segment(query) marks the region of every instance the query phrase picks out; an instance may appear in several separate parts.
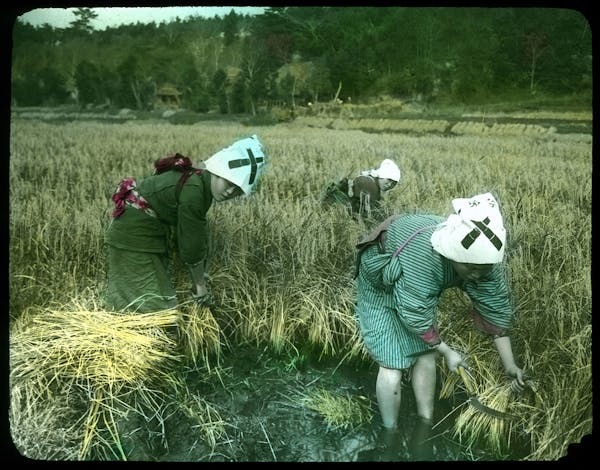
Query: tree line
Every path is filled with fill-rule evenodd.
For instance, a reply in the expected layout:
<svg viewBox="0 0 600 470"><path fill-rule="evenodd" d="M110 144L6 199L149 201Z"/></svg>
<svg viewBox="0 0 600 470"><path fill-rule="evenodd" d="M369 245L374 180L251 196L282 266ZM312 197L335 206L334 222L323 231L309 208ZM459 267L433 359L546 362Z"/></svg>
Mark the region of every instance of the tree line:
<svg viewBox="0 0 600 470"><path fill-rule="evenodd" d="M256 114L269 103L283 103L288 106L335 100L362 102L381 96L431 103L473 103L541 97L592 96L592 45L590 24L578 10L559 8L389 7L269 7L262 15L248 16L231 11L222 17L177 19L171 22L130 24L98 30L92 29L93 8L75 9L76 18L68 27L34 26L15 19L12 36L11 99L12 106L54 106L67 104L148 110L155 106L157 92L163 84L172 84L181 94L181 106L197 112L244 113Z"/></svg>

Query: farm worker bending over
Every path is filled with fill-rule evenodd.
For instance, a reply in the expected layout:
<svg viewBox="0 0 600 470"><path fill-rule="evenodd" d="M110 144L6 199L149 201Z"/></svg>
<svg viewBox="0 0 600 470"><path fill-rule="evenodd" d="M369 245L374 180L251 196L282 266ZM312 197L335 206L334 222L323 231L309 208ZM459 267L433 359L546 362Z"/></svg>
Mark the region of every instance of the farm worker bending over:
<svg viewBox="0 0 600 470"><path fill-rule="evenodd" d="M230 146L218 152L199 165L198 169L192 167L190 159L179 154L172 155L156 161L154 174L138 182L132 178L123 179L112 197L115 207L105 238L108 249L108 278L105 299L109 307L114 309L141 312L151 312L175 307L177 303L176 293L169 275L169 234L172 229L176 239L176 248L179 258L188 267L192 285L192 295L200 303L207 302L210 297L205 274L208 250L208 228L206 215L213 201L220 202L239 196L252 194L265 167L266 157L264 148L257 136L253 136L235 142Z"/></svg>
<svg viewBox="0 0 600 470"><path fill-rule="evenodd" d="M413 460L433 460L433 446L429 438L434 411L434 397L436 386L436 357L441 353L449 370L456 371L463 357L440 338L437 321L439 297L444 290L453 287L463 290L475 304L472 313L475 327L492 336L506 373L513 378L513 386L520 391L524 385L523 370L516 365L508 332L513 312L502 262L505 250L506 234L498 203L492 194L486 193L469 198L453 199L452 204L455 212L446 219L435 215L409 214L390 217L357 245L357 297L356 312L364 344L379 368L376 383L376 394L383 425L382 437L385 459L395 459L400 446L398 429L402 374L412 368L411 379L417 410L417 425L413 432L409 449Z"/></svg>
<svg viewBox="0 0 600 470"><path fill-rule="evenodd" d="M380 218L379 212L383 201L384 193L394 188L400 180L401 172L395 162L390 159L384 159L378 168L362 171L360 175L354 178L342 178L339 182L330 184L326 189L322 198L322 204L326 207L334 203L340 203L347 207L349 213L356 218Z"/></svg>

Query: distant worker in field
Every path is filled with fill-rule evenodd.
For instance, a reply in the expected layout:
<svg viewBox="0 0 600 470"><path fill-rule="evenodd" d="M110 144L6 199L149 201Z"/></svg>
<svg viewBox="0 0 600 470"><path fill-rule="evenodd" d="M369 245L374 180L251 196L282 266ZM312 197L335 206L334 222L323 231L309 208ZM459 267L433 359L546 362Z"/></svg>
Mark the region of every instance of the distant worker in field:
<svg viewBox="0 0 600 470"><path fill-rule="evenodd" d="M374 453L378 459L397 460L403 445L398 427L403 373L411 383L416 403L417 423L409 443L410 457L414 460L434 460L431 435L436 385L436 361L439 354L443 355L446 367L453 372L464 362L462 355L442 340L438 324L439 298L444 290L455 287L464 291L473 303L472 317L475 327L492 338L506 374L513 379L512 386L519 392L525 384L523 370L515 363L509 333L513 313L503 263L506 235L498 203L492 194L486 193L469 198L461 198L451 201L455 212L446 219L437 215L411 214L392 216L382 223L357 245L357 294L356 313L362 338L372 358L379 366L376 382L376 394L383 425L379 448Z"/></svg>
<svg viewBox="0 0 600 470"><path fill-rule="evenodd" d="M395 162L390 159L384 159L378 168L362 171L360 175L354 178L345 177L336 183L331 183L326 189L322 197L322 204L325 208L337 203L344 205L352 216L358 219L382 219L383 215L381 210L384 194L395 187L401 179L401 172Z"/></svg>
<svg viewBox="0 0 600 470"><path fill-rule="evenodd" d="M220 202L244 195L250 195L256 187L266 164L265 150L257 135L235 141L231 146L218 152L194 168L190 159L177 153L156 161L154 174L138 182L133 178L123 178L112 197L115 207L105 237L108 252L107 267L107 286L105 300L109 307L119 311L152 312L176 307L178 302L174 285L170 277L171 254L174 250L189 271L192 287L191 296L200 304L208 302L211 298L207 282L207 264L209 233L206 215L213 201Z"/></svg>

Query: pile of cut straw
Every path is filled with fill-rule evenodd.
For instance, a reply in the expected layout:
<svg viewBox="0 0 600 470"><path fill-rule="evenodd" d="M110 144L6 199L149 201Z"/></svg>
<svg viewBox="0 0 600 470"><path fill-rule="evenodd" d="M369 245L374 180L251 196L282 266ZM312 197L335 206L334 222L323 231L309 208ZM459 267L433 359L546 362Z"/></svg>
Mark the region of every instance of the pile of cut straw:
<svg viewBox="0 0 600 470"><path fill-rule="evenodd" d="M24 379L37 380L48 385L55 380L74 380L83 379L99 386L111 386L117 383L131 384L150 375L159 377L169 371L163 365L170 360L177 359L173 349L176 343L166 334L166 328L176 325L179 313L171 310L147 314L119 314L102 311L72 310L45 310L34 315L24 314L13 326L10 335L10 354L11 380Z"/></svg>
<svg viewBox="0 0 600 470"><path fill-rule="evenodd" d="M139 403L152 406L154 415L159 415L167 400L186 387L177 366L183 347L194 363L202 355L207 363L208 353L220 352L219 329L208 308L196 307L183 311L169 310L147 313L123 313L91 309L76 302L72 305L57 309L36 307L25 310L10 326L10 384L12 397L28 397L12 401L10 410L11 428L15 444L36 442L35 437L20 435L20 429L28 429L29 433L43 433L23 424L32 422L49 403L61 397L63 403L87 403L84 417L80 417L72 427L79 436L78 459L89 458L91 449L96 447L98 455L126 460L126 452L121 445L116 421L132 411L139 412ZM38 449L36 458L46 458L41 453ZM28 449L20 449L26 456ZM174 338L180 336L179 344Z"/></svg>

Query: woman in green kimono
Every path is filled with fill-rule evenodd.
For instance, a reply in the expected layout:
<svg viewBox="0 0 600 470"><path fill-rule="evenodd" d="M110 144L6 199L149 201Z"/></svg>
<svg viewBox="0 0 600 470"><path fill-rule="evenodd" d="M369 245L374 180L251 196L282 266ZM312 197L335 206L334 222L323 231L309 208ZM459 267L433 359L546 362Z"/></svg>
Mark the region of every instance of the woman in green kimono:
<svg viewBox="0 0 600 470"><path fill-rule="evenodd" d="M463 360L462 355L443 341L438 330L438 306L440 295L445 289L456 287L465 291L475 306L472 313L475 326L492 336L506 373L514 379L513 385L519 389L524 386L523 371L516 365L508 333L513 313L502 262L505 250L506 233L497 201L489 192L468 199L462 198L453 200L454 213L447 219L433 215L408 214L389 218L357 245L357 299L356 312L365 346L379 367L376 383L376 394L384 428L383 437L387 459L396 457L399 446L398 424L403 371L411 370L411 381L417 408L418 422L409 447L414 460L433 460L433 450L429 435L433 419L436 378L436 358L441 352L448 368L454 372Z"/></svg>
<svg viewBox="0 0 600 470"><path fill-rule="evenodd" d="M235 142L203 162L198 169L194 168L189 158L176 154L156 161L154 174L138 182L131 177L122 180L112 198L115 205L110 224L105 235L108 254L107 289L104 297L108 307L120 311L151 312L177 307L177 297L169 272L169 235L171 230L175 233L177 253L180 259L188 268L192 284L192 295L200 304L210 298L205 274L208 251L208 228L206 215L213 201L219 202L243 195L249 195L255 188L265 166L266 158L264 148L257 136L253 136Z"/></svg>

